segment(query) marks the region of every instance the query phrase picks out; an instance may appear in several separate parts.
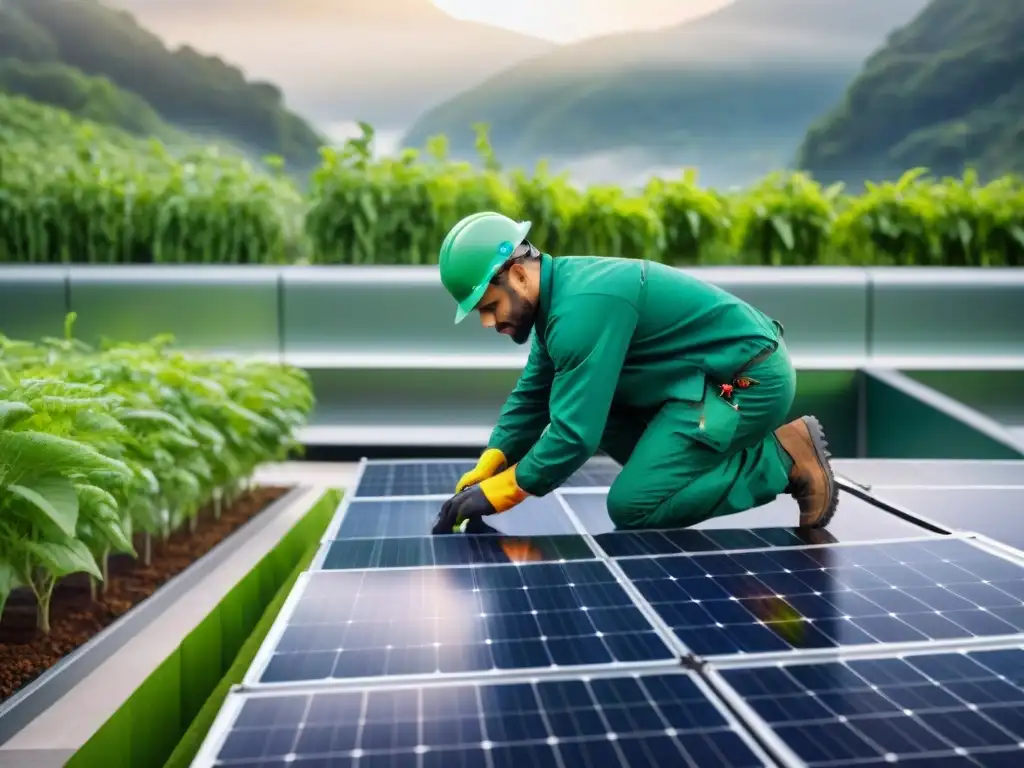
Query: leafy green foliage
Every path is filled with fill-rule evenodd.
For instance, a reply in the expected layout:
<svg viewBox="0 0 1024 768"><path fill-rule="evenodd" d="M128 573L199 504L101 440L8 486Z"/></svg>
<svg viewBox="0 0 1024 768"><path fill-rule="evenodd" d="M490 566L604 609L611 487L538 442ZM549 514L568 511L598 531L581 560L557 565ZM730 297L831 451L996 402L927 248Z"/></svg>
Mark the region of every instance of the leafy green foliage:
<svg viewBox="0 0 1024 768"><path fill-rule="evenodd" d="M248 81L242 72L216 57L204 56L187 46L171 52L160 39L139 26L131 15L109 8L93 0L5 0L0 7L0 58L37 64L49 63L50 82L40 83L41 73L36 68L30 94L23 85L10 92L27 94L51 104L70 107L68 90L92 93L94 112L80 114L151 136L148 125L130 125L124 110L134 98L148 105L146 111L175 126L211 139L224 138L256 154L278 154L299 171L307 171L318 162L322 138L309 124L286 108L281 92L270 83ZM99 113L94 80L71 81L73 71L105 80L117 88L106 95L105 111ZM54 64L63 64L67 69L58 82L53 81Z"/></svg>
<svg viewBox="0 0 1024 768"><path fill-rule="evenodd" d="M312 409L313 397L306 373L289 367L185 356L171 347L171 338L158 338L147 344L112 344L96 350L72 337L73 314L68 316L66 337L33 343L0 337L0 615L9 593L18 586L30 587L38 600L40 629L48 631L49 600L56 582L73 573L86 573L96 580L106 579L106 560L111 551L136 555L132 534L165 536L195 519L201 506L234 497L259 463L280 459L299 447L293 435Z"/></svg>
<svg viewBox="0 0 1024 768"><path fill-rule="evenodd" d="M1024 81L1020 78L1024 68L1024 5L1017 0L992 0L982 3L966 3L955 0L934 0L914 21L891 35L886 45L869 58L839 105L810 129L799 152L798 164L819 178L857 183L863 180L900 176L906 168L923 166L943 175L960 175L970 166L984 178L1024 171Z"/></svg>
<svg viewBox="0 0 1024 768"><path fill-rule="evenodd" d="M539 163L533 173L503 171L482 129L476 139L483 169L448 159L444 138L432 139L424 156L410 149L397 158L375 160L372 156L373 129L337 149L326 150L305 194L286 180L209 149L175 157L161 144L71 119L66 113L0 95L0 262L432 264L447 230L462 216L480 210L496 210L533 222L531 239L549 253L640 256L673 264L949 264L992 265L1024 263L1024 183L1012 176L982 185L973 177L934 179L914 170L905 181L874 186L854 197L839 184L825 187L801 173L773 173L747 189L725 192L701 187L696 171L684 170L676 178L653 178L640 190L629 191L605 185L581 188Z"/></svg>
<svg viewBox="0 0 1024 768"><path fill-rule="evenodd" d="M296 260L303 202L295 187L266 170L258 170L241 158L222 155L216 148L197 149L174 156L161 142L139 140L126 133L72 119L64 112L0 94L0 261L63 262L185 262L272 263Z"/></svg>
<svg viewBox="0 0 1024 768"><path fill-rule="evenodd" d="M983 186L970 174L962 179L927 179L917 170L900 182L871 186L864 196L847 196L841 184L824 187L802 173L773 173L749 189L727 193L702 188L692 170L672 179L653 179L634 194L610 186L574 187L565 176L552 176L542 163L531 177L521 172L503 174L483 136L480 140L485 171L476 171L466 164L445 160L445 141L436 139L423 163L411 149L398 159L371 160L367 148L373 133L368 134L340 151L328 151L313 180L307 230L315 260L333 263L433 263L445 232L458 218L478 210L495 210L533 222L531 240L550 253L611 255L649 258L673 264L953 264L986 265L1024 264L1024 181L1010 177Z"/></svg>

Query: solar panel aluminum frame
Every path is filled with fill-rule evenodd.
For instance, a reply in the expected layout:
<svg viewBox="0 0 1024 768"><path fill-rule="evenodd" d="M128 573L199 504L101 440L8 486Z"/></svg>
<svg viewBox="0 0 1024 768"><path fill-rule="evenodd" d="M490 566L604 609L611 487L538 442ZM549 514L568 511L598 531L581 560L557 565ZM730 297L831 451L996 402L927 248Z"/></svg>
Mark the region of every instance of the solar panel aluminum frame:
<svg viewBox="0 0 1024 768"><path fill-rule="evenodd" d="M561 669L556 673L541 676L520 671L498 677L490 675L467 679L435 678L428 681L406 681L396 678L390 678L378 685L336 683L328 686L306 683L295 685L286 690L265 685L247 690L244 686L233 686L208 731L192 763L190 768L213 768L219 752L228 736L245 702L251 699L266 698L288 695L305 695L347 691L363 692L409 688L439 688L472 685L484 685L590 680L635 676L677 674L689 678L706 697L758 759L766 766L774 766L779 764L752 733L754 729L740 718L723 700L721 693L713 688L702 675L674 664L659 661L659 666L644 664L605 665L590 671ZM755 716L755 729L765 724Z"/></svg>
<svg viewBox="0 0 1024 768"><path fill-rule="evenodd" d="M831 648L799 649L767 652L728 654L703 654L693 656L701 666L707 664L720 669L784 663L797 659L821 662L835 660L856 654L858 658L873 651L881 654L922 652L926 651L943 652L954 650L981 650L990 646L1003 647L1008 643L1024 644L1024 632L1014 634L969 638L933 639L895 643L880 643L869 645L850 645ZM958 532L942 539L932 537L886 540L886 544L903 542L944 540L951 539L960 540L975 548L1013 563L1024 568L1024 553L1009 551L1002 545L969 532ZM858 546L863 546L873 542L839 542L839 543L790 548L796 550ZM656 555L649 558L673 557L679 555ZM702 553L689 556L696 557L706 556Z"/></svg>
<svg viewBox="0 0 1024 768"><path fill-rule="evenodd" d="M807 766L774 731L771 727L721 675L720 670L734 668L788 667L822 663L921 656L948 653L1014 649L1024 647L1024 634L1009 637L987 638L968 646L954 642L938 642L933 645L897 649L895 645L882 645L844 649L841 653L825 659L803 654L793 655L783 660L747 657L747 663L728 663L708 662L698 671L711 690L731 708L739 720L744 723L778 763L789 768L803 768Z"/></svg>
<svg viewBox="0 0 1024 768"><path fill-rule="evenodd" d="M633 586L618 569L611 568L607 561L597 560L607 566L639 610L652 625L653 631L676 658L641 662L613 662L600 664L501 670L476 670L464 672L376 676L361 678L335 678L309 681L309 680L263 683L260 678L266 669L304 593L306 584L319 573L330 573L323 571L305 571L300 574L258 650L238 687L242 691L259 690L288 691L297 688L316 690L340 690L352 688L369 688L402 683L421 685L428 682L448 680L463 682L502 681L511 676L546 679L554 675L592 675L608 669L615 672L670 670L683 667L684 661L677 649L681 645L670 632L666 634L663 622L654 623L649 614L650 607L645 601L637 602L638 594ZM386 569L390 571L403 570L411 571L438 570L434 566ZM345 573L379 572L383 569L354 569ZM447 569L487 566L443 566Z"/></svg>

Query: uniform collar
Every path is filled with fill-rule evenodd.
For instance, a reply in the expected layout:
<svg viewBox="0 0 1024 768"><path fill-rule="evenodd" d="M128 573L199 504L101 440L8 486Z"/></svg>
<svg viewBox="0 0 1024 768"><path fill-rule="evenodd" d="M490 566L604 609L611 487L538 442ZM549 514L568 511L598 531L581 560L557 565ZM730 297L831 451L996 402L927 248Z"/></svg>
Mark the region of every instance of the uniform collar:
<svg viewBox="0 0 1024 768"><path fill-rule="evenodd" d="M544 253L540 254L540 280L538 309L535 320L535 326L538 333L543 337L546 330L546 323L549 312L551 299L553 275L553 259L549 254Z"/></svg>

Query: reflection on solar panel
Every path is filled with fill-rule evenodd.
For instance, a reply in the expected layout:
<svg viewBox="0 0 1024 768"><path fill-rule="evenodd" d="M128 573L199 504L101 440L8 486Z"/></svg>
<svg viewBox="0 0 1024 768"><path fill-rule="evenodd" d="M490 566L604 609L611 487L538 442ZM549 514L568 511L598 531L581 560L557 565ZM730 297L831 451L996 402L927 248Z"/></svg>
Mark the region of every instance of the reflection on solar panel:
<svg viewBox="0 0 1024 768"><path fill-rule="evenodd" d="M913 765L1015 766L1024 764L1024 650L1015 649L968 652L943 652L808 664L800 663L722 670L718 672L801 760L812 766L856 766L900 764L914 757Z"/></svg>
<svg viewBox="0 0 1024 768"><path fill-rule="evenodd" d="M227 706L237 712L224 738L198 766L339 766L360 765L374 766L536 768L631 766L637 768L680 766L751 768L767 764L763 757L690 674L681 672L638 676L579 678L524 682L443 685L266 696L231 696Z"/></svg>
<svg viewBox="0 0 1024 768"><path fill-rule="evenodd" d="M957 539L937 539L915 542L895 542L726 554L653 557L618 560L623 570L686 646L698 655L709 656L886 643L1010 635L1024 630L1024 569L1014 563Z"/></svg>
<svg viewBox="0 0 1024 768"><path fill-rule="evenodd" d="M553 536L525 536L521 537L486 535L482 536L450 536L388 539L347 539L330 542L320 567L324 570L489 564L540 561L592 559L596 556L584 539L577 535Z"/></svg>
<svg viewBox="0 0 1024 768"><path fill-rule="evenodd" d="M398 500L354 500L349 504L334 539L415 537L429 535L444 501L421 499L402 499ZM543 535L576 534L576 529L555 496L528 499L508 512L486 517L487 525L502 533L517 535Z"/></svg>
<svg viewBox="0 0 1024 768"><path fill-rule="evenodd" d="M258 681L265 683L406 675L425 675L663 660L674 656L603 562L580 561L561 564L494 565L462 568L311 572L298 592L298 599L277 642L268 641L272 654Z"/></svg>

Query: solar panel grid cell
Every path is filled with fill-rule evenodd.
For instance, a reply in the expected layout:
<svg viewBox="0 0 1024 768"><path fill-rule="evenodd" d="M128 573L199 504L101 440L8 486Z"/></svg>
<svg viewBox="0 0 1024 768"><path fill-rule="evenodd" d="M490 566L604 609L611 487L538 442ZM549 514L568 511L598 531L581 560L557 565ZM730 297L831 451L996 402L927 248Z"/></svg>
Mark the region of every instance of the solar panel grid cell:
<svg viewBox="0 0 1024 768"><path fill-rule="evenodd" d="M699 656L781 652L851 646L1014 635L1024 630L1024 568L957 538L932 540L782 549L743 553L649 557L618 560L623 571L681 642Z"/></svg>
<svg viewBox="0 0 1024 768"><path fill-rule="evenodd" d="M720 670L718 674L798 757L811 766L882 766L896 764L995 766L1024 765L1024 649L926 653L807 664L801 663Z"/></svg>
<svg viewBox="0 0 1024 768"><path fill-rule="evenodd" d="M496 683L474 683L245 698L216 756L216 766L364 766L471 766L513 768L521 766L679 766L762 766L764 762L692 676L682 671L631 676L624 675Z"/></svg>
<svg viewBox="0 0 1024 768"><path fill-rule="evenodd" d="M474 461L452 461L450 462L421 462L370 463L365 465L355 493L355 497L383 497L452 494L460 478L475 466Z"/></svg>
<svg viewBox="0 0 1024 768"><path fill-rule="evenodd" d="M264 670L254 665L255 682L270 683L410 675L434 675L633 662L672 660L673 654L606 565L595 560L560 563L448 568L310 572L297 589L291 612L283 617L279 638L267 640L271 653Z"/></svg>
<svg viewBox="0 0 1024 768"><path fill-rule="evenodd" d="M453 493L458 482L463 475L474 468L476 462L467 460L413 462L403 461L388 462L380 461L365 464L354 494L356 498L447 495ZM562 485L567 488L590 487L609 488L622 469L614 461L599 456L588 461Z"/></svg>
<svg viewBox="0 0 1024 768"><path fill-rule="evenodd" d="M317 567L322 570L368 569L462 565L507 564L525 561L552 561L593 559L597 556L581 536L497 536L489 535L382 539L358 539L338 540L330 543Z"/></svg>
<svg viewBox="0 0 1024 768"><path fill-rule="evenodd" d="M342 539L370 539L429 536L438 513L443 503L443 499L377 499L373 500L353 500L345 510L338 525L332 528L329 538ZM529 498L507 514L489 516L485 521L499 533L522 535L572 535L578 533L556 497Z"/></svg>

